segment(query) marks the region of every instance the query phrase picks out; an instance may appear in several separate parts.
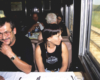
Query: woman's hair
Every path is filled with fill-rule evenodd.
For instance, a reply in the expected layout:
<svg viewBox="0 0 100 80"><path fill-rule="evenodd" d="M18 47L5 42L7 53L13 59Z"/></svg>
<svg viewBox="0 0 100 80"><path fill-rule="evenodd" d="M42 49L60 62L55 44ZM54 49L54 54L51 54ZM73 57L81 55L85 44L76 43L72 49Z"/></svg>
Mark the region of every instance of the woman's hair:
<svg viewBox="0 0 100 80"><path fill-rule="evenodd" d="M55 24L47 24L42 32L43 40L45 42L47 42L47 38L48 38L60 32L61 31L61 27L59 25Z"/></svg>
<svg viewBox="0 0 100 80"><path fill-rule="evenodd" d="M61 23L63 19L63 17L60 13L59 15L58 13L57 18L60 17L61 17Z"/></svg>
<svg viewBox="0 0 100 80"><path fill-rule="evenodd" d="M58 13L57 18L60 17L61 17L62 20L63 18L63 17L60 13L59 15Z"/></svg>

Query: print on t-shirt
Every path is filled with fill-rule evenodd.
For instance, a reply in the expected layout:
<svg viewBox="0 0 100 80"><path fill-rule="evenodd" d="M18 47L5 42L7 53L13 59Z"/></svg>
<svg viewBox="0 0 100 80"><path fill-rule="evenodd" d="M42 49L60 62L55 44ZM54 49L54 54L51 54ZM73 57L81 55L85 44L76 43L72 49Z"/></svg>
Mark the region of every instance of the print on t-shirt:
<svg viewBox="0 0 100 80"><path fill-rule="evenodd" d="M54 63L58 62L58 58L54 56L50 56L50 58L49 56L47 60L46 58L46 62L50 64L54 64Z"/></svg>

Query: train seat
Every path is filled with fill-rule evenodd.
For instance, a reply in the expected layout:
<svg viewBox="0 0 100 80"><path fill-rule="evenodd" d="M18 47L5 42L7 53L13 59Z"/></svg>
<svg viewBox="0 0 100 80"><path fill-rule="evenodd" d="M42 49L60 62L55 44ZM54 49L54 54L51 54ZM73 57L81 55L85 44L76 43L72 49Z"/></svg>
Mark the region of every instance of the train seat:
<svg viewBox="0 0 100 80"><path fill-rule="evenodd" d="M35 58L35 47L36 49L35 43L32 43L33 51L33 59L34 57L33 61L35 66L35 72L39 72L38 71Z"/></svg>

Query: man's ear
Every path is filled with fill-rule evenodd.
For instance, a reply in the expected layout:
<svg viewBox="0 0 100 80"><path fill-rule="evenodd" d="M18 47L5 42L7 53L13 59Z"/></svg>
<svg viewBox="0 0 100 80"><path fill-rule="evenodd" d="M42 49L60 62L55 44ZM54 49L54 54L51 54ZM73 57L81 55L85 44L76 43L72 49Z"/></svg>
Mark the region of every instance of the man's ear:
<svg viewBox="0 0 100 80"><path fill-rule="evenodd" d="M16 28L15 29L14 27L13 32L15 35L17 31L16 32Z"/></svg>

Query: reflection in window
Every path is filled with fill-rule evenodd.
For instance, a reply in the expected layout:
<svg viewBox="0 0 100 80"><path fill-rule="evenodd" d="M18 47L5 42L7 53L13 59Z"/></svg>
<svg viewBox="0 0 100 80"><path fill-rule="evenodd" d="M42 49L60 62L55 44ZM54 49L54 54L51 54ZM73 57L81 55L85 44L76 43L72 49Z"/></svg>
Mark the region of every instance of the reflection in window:
<svg viewBox="0 0 100 80"><path fill-rule="evenodd" d="M11 2L11 11L22 11L22 2Z"/></svg>
<svg viewBox="0 0 100 80"><path fill-rule="evenodd" d="M3 10L0 10L0 18L1 18L5 17L4 12Z"/></svg>
<svg viewBox="0 0 100 80"><path fill-rule="evenodd" d="M90 43L90 51L97 61L100 63L100 0L93 0L93 4L92 15L92 19L91 30Z"/></svg>
<svg viewBox="0 0 100 80"><path fill-rule="evenodd" d="M73 31L73 3L70 7L69 20L69 29L72 33Z"/></svg>

